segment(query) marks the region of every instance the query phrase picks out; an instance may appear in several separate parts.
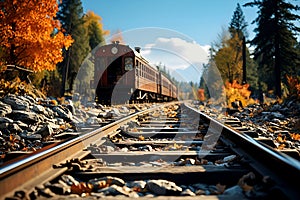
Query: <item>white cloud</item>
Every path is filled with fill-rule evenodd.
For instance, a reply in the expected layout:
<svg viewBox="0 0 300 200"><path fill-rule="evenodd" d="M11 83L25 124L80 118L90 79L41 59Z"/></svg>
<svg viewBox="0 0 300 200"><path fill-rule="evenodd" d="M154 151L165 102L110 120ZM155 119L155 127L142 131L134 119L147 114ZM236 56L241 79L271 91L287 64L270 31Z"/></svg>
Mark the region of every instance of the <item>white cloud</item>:
<svg viewBox="0 0 300 200"><path fill-rule="evenodd" d="M161 38L157 38L155 42L151 44L148 44L143 47L141 52L144 57L152 63L155 64L161 63L165 65L170 70L180 69L184 69L192 65L202 66L202 64L208 62L208 51L210 47L209 45L202 46L198 44L194 41L190 42L177 37L171 38L165 38L159 37Z"/></svg>

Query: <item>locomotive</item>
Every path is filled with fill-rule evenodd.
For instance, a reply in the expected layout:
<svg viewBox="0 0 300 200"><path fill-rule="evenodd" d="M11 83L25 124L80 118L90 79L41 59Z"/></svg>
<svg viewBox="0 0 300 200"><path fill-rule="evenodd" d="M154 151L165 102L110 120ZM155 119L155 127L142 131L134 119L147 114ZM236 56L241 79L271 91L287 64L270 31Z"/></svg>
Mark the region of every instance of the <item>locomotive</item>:
<svg viewBox="0 0 300 200"><path fill-rule="evenodd" d="M157 68L152 66L140 53L140 48L136 47L133 49L126 45L121 44L118 42L114 42L110 44L98 47L94 53L95 64L94 80L100 80L93 85L96 89L95 94L95 103L106 105L129 103L158 102L177 100L177 86L161 72Z"/></svg>

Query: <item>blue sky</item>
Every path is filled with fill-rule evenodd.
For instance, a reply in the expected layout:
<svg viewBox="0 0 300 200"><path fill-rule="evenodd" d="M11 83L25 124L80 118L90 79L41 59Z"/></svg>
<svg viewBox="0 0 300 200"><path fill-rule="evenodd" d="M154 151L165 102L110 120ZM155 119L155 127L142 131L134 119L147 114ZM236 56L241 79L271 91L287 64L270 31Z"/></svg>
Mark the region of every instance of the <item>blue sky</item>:
<svg viewBox="0 0 300 200"><path fill-rule="evenodd" d="M189 81L199 82L202 72L203 64L207 63L208 59L208 49L213 42L218 40L218 35L222 33L222 28L227 29L231 20L238 2L241 6L251 0L82 0L84 12L90 10L101 16L104 29L114 33L119 29L122 33L125 43L132 47L136 46L140 46L142 55L153 64L156 65L160 63L166 67L177 80L190 82ZM250 24L256 17L256 8L242 7L247 25L250 39L255 35L252 33L254 26Z"/></svg>
<svg viewBox="0 0 300 200"><path fill-rule="evenodd" d="M113 33L117 30L125 31L137 28L150 27L159 27L174 30L193 38L198 43L202 45L209 45L216 40L218 36L222 31L222 27L228 27L234 11L239 2L241 6L245 3L249 2L251 0L82 0L84 12L91 10L102 17L104 29L109 30ZM246 20L249 25L248 30L250 34L253 38L251 21L256 18L256 8L242 7Z"/></svg>

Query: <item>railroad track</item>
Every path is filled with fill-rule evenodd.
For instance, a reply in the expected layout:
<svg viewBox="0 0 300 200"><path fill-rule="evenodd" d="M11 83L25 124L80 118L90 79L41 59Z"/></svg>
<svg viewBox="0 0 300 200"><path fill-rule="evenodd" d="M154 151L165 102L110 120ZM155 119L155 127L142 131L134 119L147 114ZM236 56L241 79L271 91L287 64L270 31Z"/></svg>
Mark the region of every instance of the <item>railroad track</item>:
<svg viewBox="0 0 300 200"><path fill-rule="evenodd" d="M296 182L300 178L299 174L300 166L299 161L274 150L266 145L259 143L246 134L231 129L227 124L234 124L234 122L221 123L212 119L208 116L184 104L170 103L161 108L157 107L129 116L95 130L86 133L65 143L56 145L42 152L38 152L34 155L18 162L0 168L0 185L2 198L14 196L26 196L30 199L34 197L52 197L57 199L73 197L110 198L122 199L126 197L142 197L146 199L156 196L160 199L196 199L203 198L210 199L221 198L239 199L243 198L266 199L278 198L287 199L298 199L300 195Z"/></svg>

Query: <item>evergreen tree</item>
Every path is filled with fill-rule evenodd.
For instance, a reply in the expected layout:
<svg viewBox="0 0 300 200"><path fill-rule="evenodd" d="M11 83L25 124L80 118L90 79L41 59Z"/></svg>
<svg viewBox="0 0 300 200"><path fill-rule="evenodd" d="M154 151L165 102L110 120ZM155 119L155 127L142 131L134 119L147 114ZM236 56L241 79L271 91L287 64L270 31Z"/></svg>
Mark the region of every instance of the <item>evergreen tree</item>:
<svg viewBox="0 0 300 200"><path fill-rule="evenodd" d="M215 100L219 100L222 94L222 92L224 84L223 80L222 80L220 72L217 67L214 60L214 54L213 56L214 48L212 44L212 46L210 49L210 58L208 64L204 65L203 67L204 67L200 82L200 88L204 89L204 92L206 99L210 99L211 98Z"/></svg>
<svg viewBox="0 0 300 200"><path fill-rule="evenodd" d="M99 44L103 42L104 42L104 35L108 35L109 33L108 31L104 30L103 31L103 26L101 20L103 19L98 15L91 11L88 11L86 15L84 17L84 23L85 29L89 30L88 31L89 45L91 49L93 49Z"/></svg>
<svg viewBox="0 0 300 200"><path fill-rule="evenodd" d="M238 3L235 11L234 12L232 19L230 23L229 30L232 36L232 37L237 33L240 40L244 39L242 38L248 36L247 30L246 29L248 25L247 24L245 20L245 17L241 8L240 4Z"/></svg>
<svg viewBox="0 0 300 200"><path fill-rule="evenodd" d="M204 71L200 83L200 88L204 89L206 97L218 96L222 98L222 87L227 81L231 83L235 81L241 83L245 80L250 84L250 88L253 93L258 90L257 81L257 71L256 66L252 58L250 58L250 53L248 48L244 44L245 37L247 37L247 23L245 22L245 18L241 8L239 4L237 4L237 8L234 12L233 16L228 28L223 30L219 37L219 41L212 46L211 51L211 58L208 64L204 66ZM247 69L245 77L243 68L244 64ZM208 94L212 91L216 91L216 94ZM217 77L222 77L222 81L220 78Z"/></svg>
<svg viewBox="0 0 300 200"><path fill-rule="evenodd" d="M246 74L245 72L246 77L243 77L243 82L245 81L250 84L250 88L252 92L256 92L258 90L257 81L257 67L255 63L251 57L250 59L250 53L248 47L243 46L245 47L236 46L235 48L236 48L242 51L245 51L244 57L241 59L244 59L242 64L245 69L244 68L242 72L240 72L244 74L244 70L246 70ZM231 37L234 38L236 33L237 34L240 41L244 40L247 44L246 39L248 36L247 27L248 25L246 21L245 22L245 17L243 13L242 9L239 3L238 3L235 11L234 12L232 19L229 26L229 30L231 34ZM242 77L238 77L237 80L241 80Z"/></svg>
<svg viewBox="0 0 300 200"><path fill-rule="evenodd" d="M95 79L94 78L94 59L95 61L94 54L94 52L86 56L86 58L82 63L78 72L77 77L75 81L74 87L74 91L82 96L82 102L84 103L93 99L94 99L94 89L91 89L90 84L91 86L91 80ZM101 17L92 12L93 11L88 11L84 16L84 29L87 30L88 42L89 46L91 50L95 49L98 45L105 42L103 36L108 34L108 31L104 31L102 26Z"/></svg>
<svg viewBox="0 0 300 200"><path fill-rule="evenodd" d="M281 97L282 94L281 89L281 85L283 74L288 73L295 72L297 66L300 62L300 55L296 48L297 42L295 35L300 31L300 28L293 24L293 21L300 19L300 16L293 13L293 11L299 10L299 7L289 3L287 3L283 0L255 0L252 2L247 3L243 6L251 6L249 7L258 6L258 17L252 22L257 24L257 28L254 29L256 36L251 42L255 47L254 57L259 63L259 72L262 74L271 74L267 72L273 71L274 79L273 81L271 76L263 76L261 81L268 82L269 88L274 86L276 96Z"/></svg>
<svg viewBox="0 0 300 200"><path fill-rule="evenodd" d="M102 35L101 31L97 25L97 23L93 21L93 23L92 21L88 28L89 32L89 47L90 45L91 49L93 49L99 44L104 41L104 39Z"/></svg>
<svg viewBox="0 0 300 200"><path fill-rule="evenodd" d="M258 81L258 67L256 62L250 57L250 53L247 47L246 54L246 67L247 69L246 74L247 78L247 82L250 86L249 88L252 93L252 95L255 97L253 98L257 98L259 94Z"/></svg>
<svg viewBox="0 0 300 200"><path fill-rule="evenodd" d="M58 13L57 18L61 21L62 27L66 30L65 34L71 35L74 40L72 47L64 51L64 60L60 66L63 79L61 95L64 95L66 88L65 88L67 83L68 90L72 93L73 88L73 84L79 69L84 59L87 55L90 50L89 44L88 33L84 26L84 17L83 11L82 4L80 0L62 0L59 6L60 10Z"/></svg>

